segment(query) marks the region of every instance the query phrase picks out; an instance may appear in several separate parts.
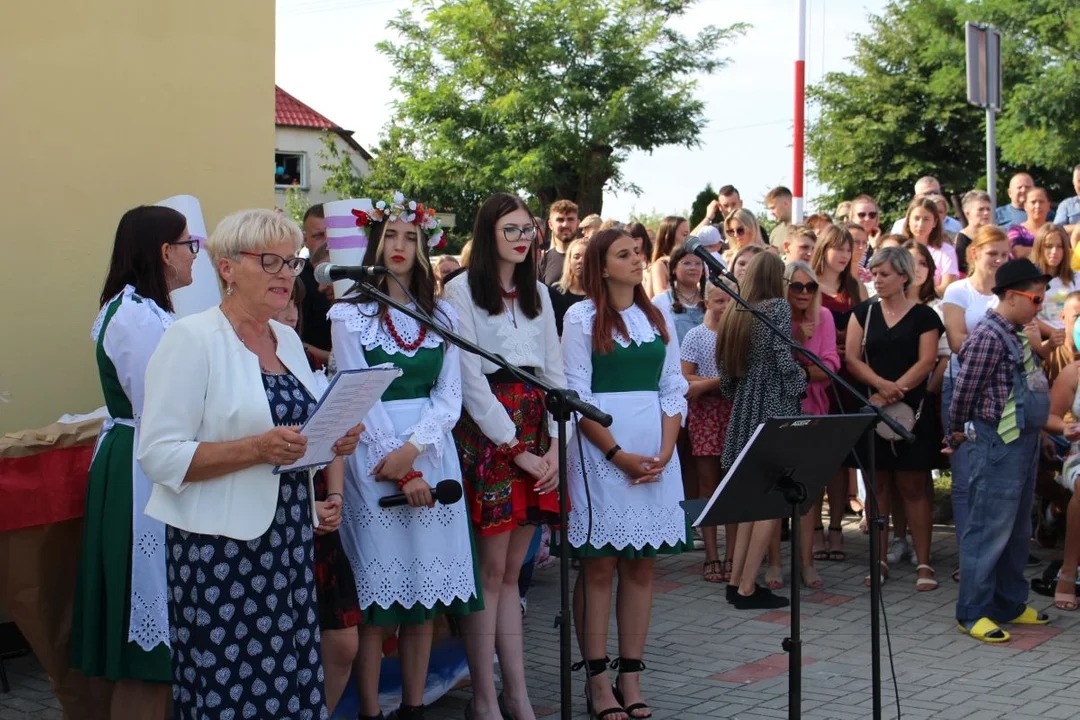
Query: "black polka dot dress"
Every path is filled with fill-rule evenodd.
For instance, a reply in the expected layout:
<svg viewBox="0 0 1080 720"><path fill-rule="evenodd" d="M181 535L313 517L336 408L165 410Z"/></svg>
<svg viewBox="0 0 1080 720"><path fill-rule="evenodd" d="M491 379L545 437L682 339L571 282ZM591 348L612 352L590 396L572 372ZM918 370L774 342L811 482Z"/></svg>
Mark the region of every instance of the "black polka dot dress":
<svg viewBox="0 0 1080 720"><path fill-rule="evenodd" d="M307 472L280 474L280 490L275 516L268 530L261 537L246 541L167 528L174 709L176 720L235 720L257 718L292 718L316 720L326 719L320 651L320 637L314 579L313 531ZM263 381L276 425L302 424L316 403L292 374L263 374Z"/></svg>

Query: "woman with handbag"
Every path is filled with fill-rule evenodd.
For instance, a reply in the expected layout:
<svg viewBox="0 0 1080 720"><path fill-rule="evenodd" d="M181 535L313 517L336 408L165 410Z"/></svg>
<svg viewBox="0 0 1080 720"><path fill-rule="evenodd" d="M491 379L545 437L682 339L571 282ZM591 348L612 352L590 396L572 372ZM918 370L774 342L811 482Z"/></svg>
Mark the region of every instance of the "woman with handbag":
<svg viewBox="0 0 1080 720"><path fill-rule="evenodd" d="M896 483L911 527L918 567L917 591L936 590L937 582L929 562L932 524L929 491L925 479L940 445L932 413L923 411L928 381L937 361L939 337L944 328L936 312L929 306L918 303L907 296L907 290L916 277L910 252L902 248L885 248L875 253L870 262L878 302L866 303L856 307L849 322L846 338L846 360L851 374L866 386L872 403L883 408L916 436L915 444L905 444L884 424L878 425L875 452L875 493L879 517L889 514L889 480ZM881 541L880 574L883 583L888 574L886 556L888 531L885 527Z"/></svg>

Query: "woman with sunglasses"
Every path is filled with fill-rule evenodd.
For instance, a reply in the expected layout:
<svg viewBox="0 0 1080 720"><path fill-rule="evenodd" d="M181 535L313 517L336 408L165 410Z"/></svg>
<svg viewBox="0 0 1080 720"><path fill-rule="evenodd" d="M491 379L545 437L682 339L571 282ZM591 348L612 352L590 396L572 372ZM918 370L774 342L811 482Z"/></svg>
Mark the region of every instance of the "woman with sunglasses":
<svg viewBox="0 0 1080 720"><path fill-rule="evenodd" d="M728 245L728 249L724 255L725 262L731 263L740 250L749 246L764 246L759 224L751 212L742 208L738 208L729 213L724 220L723 229Z"/></svg>
<svg viewBox="0 0 1080 720"><path fill-rule="evenodd" d="M474 694L465 715L482 720L501 718L493 671L496 646L507 708L517 720L535 720L527 692L518 576L538 524L558 524L558 463L557 426L546 411L544 392L474 354L461 354L463 413L454 431L479 558L485 609L463 618L463 632ZM486 200L477 214L467 272L446 283L443 296L459 317L461 335L556 387L566 387L561 349L548 289L538 282L536 262L531 247L537 237L531 214L520 197L499 192Z"/></svg>
<svg viewBox="0 0 1080 720"><path fill-rule="evenodd" d="M170 292L191 284L193 265L201 240L190 235L184 215L167 207L143 206L125 212L117 228L111 260L101 296L100 310L92 330L101 387L111 419L107 422L93 460L88 480L83 537L72 629L72 665L87 676L105 677L116 682L112 717L161 718L171 701L172 668L169 649L164 524L143 513L152 486L135 458L143 406L145 369L164 333L173 321Z"/></svg>
<svg viewBox="0 0 1080 720"><path fill-rule="evenodd" d="M165 333L148 365L138 457L148 477L155 483L146 512L165 524L175 717L185 720L205 717L210 707L216 716L326 718L314 557L314 519L334 525L337 510L315 502L312 480L307 470L274 474L274 466L291 465L304 456L308 439L297 431L315 408L320 389L296 332L271 318L286 308L304 261L295 256L303 241L299 227L286 216L270 210L246 210L223 219L206 243L226 296L218 306L175 322ZM357 426L336 441L328 472L343 472L341 456L354 452L363 426Z"/></svg>
<svg viewBox="0 0 1080 720"><path fill-rule="evenodd" d="M820 287L810 266L806 263L797 261L787 264L784 274L787 290L787 300L791 307L793 336L805 348L819 357L827 367L836 372L841 365L836 345L836 331L831 312L822 306ZM815 522L815 518L820 518L821 497L817 499L814 511L803 516L801 527L803 540L802 544L801 571L803 584L812 589L821 589L822 583L814 564L815 559L828 560L825 548L824 528ZM830 406L828 396L830 380L825 373L799 353L795 353L795 360L806 369L808 376L806 392L802 400L802 409L805 415L828 415ZM845 501L843 489L834 483L831 488L837 495L829 498L831 507L842 507Z"/></svg>

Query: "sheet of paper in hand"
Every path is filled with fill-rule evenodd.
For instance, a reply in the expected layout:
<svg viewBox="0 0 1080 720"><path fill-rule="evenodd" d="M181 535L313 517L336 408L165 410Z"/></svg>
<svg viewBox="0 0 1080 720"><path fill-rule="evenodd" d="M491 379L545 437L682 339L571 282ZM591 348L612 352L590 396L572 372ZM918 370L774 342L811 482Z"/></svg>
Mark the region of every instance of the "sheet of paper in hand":
<svg viewBox="0 0 1080 720"><path fill-rule="evenodd" d="M343 371L336 374L311 415L299 432L308 439L306 452L303 457L291 465L275 467L274 473L278 474L329 464L334 458L333 445L350 430L361 422L394 379L401 375L401 369L394 367L377 367L373 368Z"/></svg>

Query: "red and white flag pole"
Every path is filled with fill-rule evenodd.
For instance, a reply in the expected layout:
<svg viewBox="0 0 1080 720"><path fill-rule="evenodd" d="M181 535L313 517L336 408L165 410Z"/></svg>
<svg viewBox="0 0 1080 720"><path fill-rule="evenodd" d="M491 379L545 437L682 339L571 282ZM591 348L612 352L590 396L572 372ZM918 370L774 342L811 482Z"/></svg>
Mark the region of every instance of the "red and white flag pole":
<svg viewBox="0 0 1080 720"><path fill-rule="evenodd" d="M805 64L806 42L806 0L795 0L797 11L796 43L797 53L795 64L794 142L793 186L792 222L801 223L804 218L804 142L805 120Z"/></svg>

